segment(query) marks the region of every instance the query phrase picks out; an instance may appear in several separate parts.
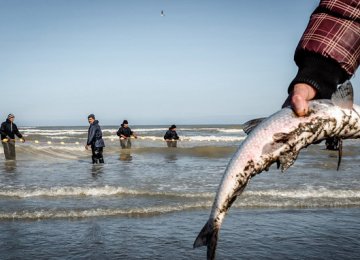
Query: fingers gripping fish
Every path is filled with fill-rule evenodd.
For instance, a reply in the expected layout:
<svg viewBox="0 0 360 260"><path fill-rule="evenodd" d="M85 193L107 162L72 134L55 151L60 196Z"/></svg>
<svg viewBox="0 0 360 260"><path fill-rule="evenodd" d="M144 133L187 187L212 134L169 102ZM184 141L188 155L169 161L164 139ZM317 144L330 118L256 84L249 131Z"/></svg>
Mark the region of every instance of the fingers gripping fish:
<svg viewBox="0 0 360 260"><path fill-rule="evenodd" d="M248 136L241 144L229 163L226 169L220 184L214 201L209 219L199 234L194 243L193 247L207 246L207 259L214 259L219 230L226 213L236 199L243 191L251 178L269 168L274 162L278 162L282 172L288 169L295 161L301 149L328 138L335 137L342 139L356 138L360 138L360 107L353 104L353 91L351 83L349 81L341 85L337 91L333 95L331 100L314 100L309 102L309 112L307 116L303 117L296 116L289 106L284 108L267 118L263 120L250 132Z"/></svg>

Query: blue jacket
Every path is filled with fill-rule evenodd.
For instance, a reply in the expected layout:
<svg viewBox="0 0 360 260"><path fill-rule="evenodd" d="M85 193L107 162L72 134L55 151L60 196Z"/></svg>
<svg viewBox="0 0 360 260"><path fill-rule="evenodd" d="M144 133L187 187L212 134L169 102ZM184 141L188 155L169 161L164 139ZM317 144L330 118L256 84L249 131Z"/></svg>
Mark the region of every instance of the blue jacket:
<svg viewBox="0 0 360 260"><path fill-rule="evenodd" d="M105 147L105 144L103 139L102 138L102 132L98 120L96 120L89 126L88 133L87 145L90 145L99 148L101 147Z"/></svg>

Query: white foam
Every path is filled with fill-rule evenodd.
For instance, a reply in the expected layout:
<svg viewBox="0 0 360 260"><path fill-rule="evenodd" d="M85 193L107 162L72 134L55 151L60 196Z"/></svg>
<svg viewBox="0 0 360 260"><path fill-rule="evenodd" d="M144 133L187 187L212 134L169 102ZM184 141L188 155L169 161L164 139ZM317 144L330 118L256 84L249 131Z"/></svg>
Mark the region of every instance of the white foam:
<svg viewBox="0 0 360 260"><path fill-rule="evenodd" d="M315 189L313 188L309 188L307 189L296 190L286 191L281 190L257 191L252 191L244 192L247 196L268 197L272 197L287 198L296 199L319 198L330 198L334 199L351 198L355 198L360 199L360 190L330 190L326 188Z"/></svg>
<svg viewBox="0 0 360 260"><path fill-rule="evenodd" d="M95 209L77 210L40 210L36 211L4 212L0 212L0 219L38 219L61 218L85 218L89 217L110 216L149 216L180 211L203 208L207 208L211 206L211 202L197 202L188 204L175 206L160 206L139 208L125 209L107 209L99 208Z"/></svg>
<svg viewBox="0 0 360 260"><path fill-rule="evenodd" d="M138 139L141 140L145 140L160 141L164 141L164 138L163 137L155 136L139 136Z"/></svg>
<svg viewBox="0 0 360 260"><path fill-rule="evenodd" d="M85 130L52 130L34 129L30 129L28 130L23 130L23 132L25 135L36 134L34 135L49 136L53 136L74 135L80 135L87 134L87 131Z"/></svg>
<svg viewBox="0 0 360 260"><path fill-rule="evenodd" d="M204 142L208 141L215 142L232 142L241 141L245 139L247 137L243 136L218 136L212 135L210 136L190 136L182 137L181 139L185 141L193 141Z"/></svg>
<svg viewBox="0 0 360 260"><path fill-rule="evenodd" d="M165 127L163 128L134 128L133 131L136 132L154 132L158 131L166 133L165 132L169 129Z"/></svg>
<svg viewBox="0 0 360 260"><path fill-rule="evenodd" d="M217 131L227 133L243 133L243 130L241 129L217 129Z"/></svg>
<svg viewBox="0 0 360 260"><path fill-rule="evenodd" d="M213 194L205 193L183 193L167 192L145 191L133 190L121 187L109 186L108 185L101 187L55 187L47 188L27 189L5 190L4 189L0 190L0 197L14 197L18 198L41 197L41 196L45 197L80 196L90 196L99 197L103 196L126 195L151 196L169 196L173 197L200 198L209 198L213 197Z"/></svg>

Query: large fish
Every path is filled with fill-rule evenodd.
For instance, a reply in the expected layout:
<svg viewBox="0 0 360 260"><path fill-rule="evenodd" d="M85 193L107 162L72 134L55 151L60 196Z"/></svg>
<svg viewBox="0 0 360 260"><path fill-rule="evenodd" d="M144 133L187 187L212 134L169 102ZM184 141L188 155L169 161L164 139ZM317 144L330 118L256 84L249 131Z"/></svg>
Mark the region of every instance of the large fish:
<svg viewBox="0 0 360 260"><path fill-rule="evenodd" d="M360 107L353 104L353 91L351 83L347 81L334 93L331 99L323 100L314 100L309 102L309 112L307 116L303 117L296 116L290 107L284 108L262 121L251 131L246 139L242 142L237 151L233 156L226 169L218 189L216 197L214 201L209 219L199 234L194 243L194 248L207 245L207 259L214 259L219 230L226 214L232 204L236 199L244 190L250 179L264 170L267 170L276 161L283 172L294 163L301 149L325 139L334 137L342 139L356 138L360 138Z"/></svg>

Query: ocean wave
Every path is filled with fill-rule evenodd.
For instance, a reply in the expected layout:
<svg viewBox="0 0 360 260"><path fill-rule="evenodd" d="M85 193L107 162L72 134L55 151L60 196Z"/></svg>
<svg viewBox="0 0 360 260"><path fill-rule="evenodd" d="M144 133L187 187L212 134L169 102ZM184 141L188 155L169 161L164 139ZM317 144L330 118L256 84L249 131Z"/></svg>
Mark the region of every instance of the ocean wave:
<svg viewBox="0 0 360 260"><path fill-rule="evenodd" d="M175 205L163 205L147 207L119 208L100 208L78 209L60 209L57 207L52 209L48 208L44 208L31 210L19 210L10 212L0 211L0 220L20 220L27 219L31 220L65 218L80 218L103 217L119 216L132 217L147 217L175 212L184 211L205 209L209 211L213 203L212 199L205 199L192 202L185 201L182 203L178 203ZM262 208L267 209L276 208L280 209L287 208L333 208L356 207L360 207L360 201L358 197L355 200L353 197L347 198L343 198L316 200L309 198L306 200L301 199L296 200L287 198L286 200L279 200L279 198L271 200L265 199L256 200L254 197L249 197L243 196L234 203L233 208L243 209Z"/></svg>
<svg viewBox="0 0 360 260"><path fill-rule="evenodd" d="M65 145L71 145L83 143L88 139L86 137L56 136L49 136L45 138L36 138L35 136L29 137L31 136L26 136L27 141L25 145L34 144L37 146L44 145L51 145L55 146L67 144ZM181 136L179 142L192 143L196 144L197 143L232 143L236 142L237 143L243 141L247 136L217 136L211 135L213 136ZM131 139L135 142L137 142L141 145L144 142L149 142L164 143L165 141L162 136L140 136L136 139ZM110 136L103 136L103 139L108 142L114 142L119 141L119 137L115 135Z"/></svg>
<svg viewBox="0 0 360 260"><path fill-rule="evenodd" d="M64 129L40 129L35 127L33 128L23 128L19 129L25 134L44 135L74 135L87 134L88 129L85 125L85 127L78 129L80 128L70 129L72 128ZM219 127L186 127L182 128L178 128L178 132L202 132L206 133L210 132L229 133L243 133L242 128L238 127L233 128ZM131 129L136 133L156 132L165 133L168 129L168 127L161 127L137 128L135 127ZM107 127L102 127L103 134L104 133L116 134L118 127L111 127L105 126Z"/></svg>
<svg viewBox="0 0 360 260"><path fill-rule="evenodd" d="M63 187L33 188L28 189L20 188L13 189L5 188L0 189L0 197L28 198L35 197L59 197L70 196L74 197L91 196L96 197L128 195L135 196L153 196L168 197L187 198L210 199L214 198L215 193L206 192L186 193L159 191L146 191L133 189L129 189L124 187L106 185L99 187L77 187L67 186ZM275 190L277 189L258 191L245 191L242 196L238 197L238 201L242 200L247 201L251 200L254 201L275 201L278 199L292 200L319 199L330 199L328 200L345 199L360 200L360 190L343 190L326 188L322 187L323 188L310 188L294 190Z"/></svg>
<svg viewBox="0 0 360 260"><path fill-rule="evenodd" d="M163 128L133 128L132 130L135 132L164 132L164 133L169 129L165 127Z"/></svg>
<svg viewBox="0 0 360 260"><path fill-rule="evenodd" d="M286 198L296 199L319 198L327 198L331 199L331 198L335 199L342 198L353 198L360 199L360 190L335 190L322 187L318 189L314 188L310 188L295 190L296 189L288 190L278 190L256 191L248 191L243 193L248 197L268 197Z"/></svg>
<svg viewBox="0 0 360 260"><path fill-rule="evenodd" d="M215 128L207 127L196 127L192 128L184 127L186 128L180 127L178 128L178 132L214 132L233 133L241 133L244 131L240 128L219 128L213 127ZM133 128L134 132L163 132L165 133L168 129L169 128L165 127L163 128Z"/></svg>
<svg viewBox="0 0 360 260"><path fill-rule="evenodd" d="M147 140L158 141L162 141L163 143L164 139L162 136L139 136L138 139L141 140Z"/></svg>
<svg viewBox="0 0 360 260"><path fill-rule="evenodd" d="M224 129L217 129L217 131L227 133L244 133L243 129L228 129L222 128Z"/></svg>
<svg viewBox="0 0 360 260"><path fill-rule="evenodd" d="M210 136L186 136L181 138L182 140L187 141L194 141L203 142L207 142L211 141L212 142L233 142L245 140L246 136L218 136L212 135Z"/></svg>
<svg viewBox="0 0 360 260"><path fill-rule="evenodd" d="M34 129L27 129L22 132L26 135L42 135L49 136L66 135L78 135L87 134L87 130L52 130Z"/></svg>
<svg viewBox="0 0 360 260"><path fill-rule="evenodd" d="M111 216L142 217L151 216L181 211L198 209L211 207L211 203L207 202L197 202L184 205L172 206L159 206L138 208L126 209L107 209L102 208L79 210L58 210L46 209L30 211L2 212L0 210L0 219L5 220L18 220L27 219L32 220L43 219L66 218L87 218L92 217Z"/></svg>
<svg viewBox="0 0 360 260"><path fill-rule="evenodd" d="M180 143L181 141L192 142L235 142L244 140L247 137L243 136L218 136L213 135L209 136L180 136ZM164 142L164 138L161 136L139 136L138 139L140 140L144 140L159 141ZM107 138L111 139L111 136ZM113 138L118 138L117 136Z"/></svg>
<svg viewBox="0 0 360 260"><path fill-rule="evenodd" d="M122 187L106 186L101 187L55 187L47 188L25 189L18 188L15 190L8 190L4 189L0 190L0 197L26 198L37 197L65 197L70 196L74 197L91 196L96 197L128 195L135 196L149 196L147 197L155 196L168 197L191 198L212 198L215 194L205 193L183 193L167 192L145 191L133 190Z"/></svg>

